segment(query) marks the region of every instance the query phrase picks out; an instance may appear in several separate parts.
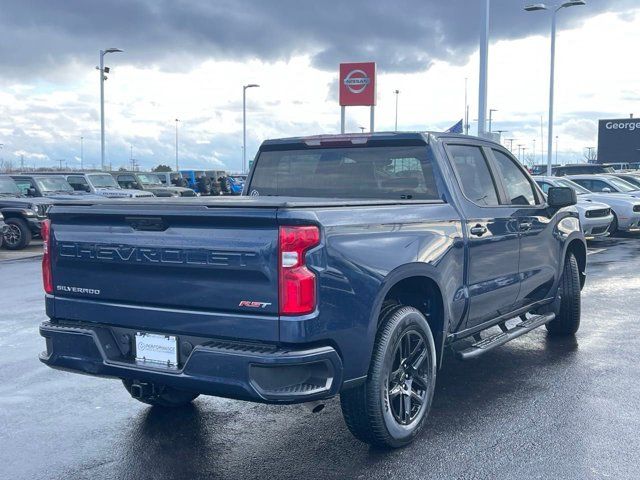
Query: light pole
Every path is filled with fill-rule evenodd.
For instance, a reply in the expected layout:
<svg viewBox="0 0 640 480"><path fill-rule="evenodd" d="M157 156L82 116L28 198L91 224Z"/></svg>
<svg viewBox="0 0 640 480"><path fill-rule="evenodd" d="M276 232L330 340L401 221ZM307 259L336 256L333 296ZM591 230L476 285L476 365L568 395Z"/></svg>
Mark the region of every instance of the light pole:
<svg viewBox="0 0 640 480"><path fill-rule="evenodd" d="M506 130L497 130L494 132L498 134L498 143L502 143L502 134L509 132Z"/></svg>
<svg viewBox="0 0 640 480"><path fill-rule="evenodd" d="M178 145L178 125L180 120L176 118L175 121L175 158L176 172L179 172L179 166Z"/></svg>
<svg viewBox="0 0 640 480"><path fill-rule="evenodd" d="M558 137L556 134L555 141L555 161L556 165L558 163L557 159L558 155Z"/></svg>
<svg viewBox="0 0 640 480"><path fill-rule="evenodd" d="M548 5L541 3L526 6L525 11L552 10L551 35L550 73L549 102L548 140L547 151L547 175L551 177L552 163L553 121L554 91L555 46L556 26L556 15L559 10L574 6L581 6L587 3L583 0L571 0L558 5Z"/></svg>
<svg viewBox="0 0 640 480"><path fill-rule="evenodd" d="M536 140L534 137L533 142L533 162L535 165L536 157Z"/></svg>
<svg viewBox="0 0 640 480"><path fill-rule="evenodd" d="M395 99L395 129L394 131L398 132L398 99L400 91L397 88L395 91L394 89Z"/></svg>
<svg viewBox="0 0 640 480"><path fill-rule="evenodd" d="M479 64L479 76L478 129L478 136L483 137L486 135L485 125L487 108L487 83L489 36L490 0L485 0L483 8L482 34L480 41L479 55L480 59Z"/></svg>
<svg viewBox="0 0 640 480"><path fill-rule="evenodd" d="M111 48L104 50L100 50L99 61L99 67L95 67L100 71L100 104L101 126L101 169L105 170L105 131L104 108L104 82L107 78L105 74L109 73L109 68L104 66L104 56L109 53L113 53L122 52L122 50L115 48Z"/></svg>
<svg viewBox="0 0 640 480"><path fill-rule="evenodd" d="M509 151L511 151L512 153L513 147L513 142L516 140L513 138L508 138L504 140L508 142L509 142Z"/></svg>
<svg viewBox="0 0 640 480"><path fill-rule="evenodd" d="M488 132L491 133L492 131L492 116L493 112L497 112L499 110L495 109L489 109L489 115Z"/></svg>
<svg viewBox="0 0 640 480"><path fill-rule="evenodd" d="M249 84L243 86L243 148L242 169L242 173L246 173L246 90L249 88L259 87L259 84Z"/></svg>
<svg viewBox="0 0 640 480"><path fill-rule="evenodd" d="M80 139L80 156L81 166L81 170L84 170L83 161L83 136L81 136Z"/></svg>

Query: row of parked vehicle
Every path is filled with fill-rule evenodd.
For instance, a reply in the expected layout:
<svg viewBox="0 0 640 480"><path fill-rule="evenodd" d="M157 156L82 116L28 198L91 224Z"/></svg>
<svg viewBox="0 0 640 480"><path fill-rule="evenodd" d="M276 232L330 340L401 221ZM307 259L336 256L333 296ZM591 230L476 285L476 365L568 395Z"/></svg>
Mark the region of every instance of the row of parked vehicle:
<svg viewBox="0 0 640 480"><path fill-rule="evenodd" d="M40 237L41 223L45 219L48 207L57 201L80 201L101 198L110 198L114 199L159 197L172 198L195 197L201 195L214 195L209 183L202 180L201 172L189 171L185 173L159 172L135 172L120 171L116 172L51 172L25 173L0 176L0 246L14 251L26 248L34 237ZM240 194L243 186L242 177L227 181L225 172L214 172L223 183L234 187L217 189L217 194ZM195 182L194 187L190 189L191 181Z"/></svg>
<svg viewBox="0 0 640 480"><path fill-rule="evenodd" d="M628 170L618 171L611 165L584 164L557 166L552 169L553 176L534 175L534 179L546 194L551 187L570 187L576 192L578 200L576 207L579 212L583 231L586 239L590 240L622 232L640 232L640 170Z"/></svg>

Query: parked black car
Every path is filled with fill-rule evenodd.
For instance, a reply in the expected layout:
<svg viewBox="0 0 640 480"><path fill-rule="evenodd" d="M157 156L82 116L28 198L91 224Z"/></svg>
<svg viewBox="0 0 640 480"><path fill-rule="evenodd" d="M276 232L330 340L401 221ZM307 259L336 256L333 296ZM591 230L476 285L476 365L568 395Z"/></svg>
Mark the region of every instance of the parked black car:
<svg viewBox="0 0 640 480"><path fill-rule="evenodd" d="M34 236L40 236L42 221L46 219L46 213L52 202L45 198L27 198L21 194L15 182L10 176L0 175L0 212L4 217L4 222L7 228L3 235L4 240L3 247L12 250L19 250L28 246Z"/></svg>
<svg viewBox="0 0 640 480"><path fill-rule="evenodd" d="M606 174L613 173L616 171L610 166L599 164L569 164L552 168L552 175L555 176L575 175L594 174Z"/></svg>

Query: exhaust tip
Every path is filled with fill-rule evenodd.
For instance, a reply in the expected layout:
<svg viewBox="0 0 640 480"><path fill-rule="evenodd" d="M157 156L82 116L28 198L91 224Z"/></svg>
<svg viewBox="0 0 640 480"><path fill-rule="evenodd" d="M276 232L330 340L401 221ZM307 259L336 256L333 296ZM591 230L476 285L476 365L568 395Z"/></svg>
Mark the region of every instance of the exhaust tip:
<svg viewBox="0 0 640 480"><path fill-rule="evenodd" d="M312 408L312 413L318 413L325 409L325 404L321 403Z"/></svg>
<svg viewBox="0 0 640 480"><path fill-rule="evenodd" d="M311 402L307 402L303 404L307 409L313 413L318 413L325 409L326 404L323 402L317 401L313 401Z"/></svg>

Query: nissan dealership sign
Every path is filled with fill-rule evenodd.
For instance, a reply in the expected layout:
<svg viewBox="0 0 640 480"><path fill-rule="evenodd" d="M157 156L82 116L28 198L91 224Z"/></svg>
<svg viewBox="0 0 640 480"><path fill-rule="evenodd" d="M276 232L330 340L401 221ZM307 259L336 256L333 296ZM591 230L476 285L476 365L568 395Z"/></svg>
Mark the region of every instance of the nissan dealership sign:
<svg viewBox="0 0 640 480"><path fill-rule="evenodd" d="M599 121L598 142L598 163L640 162L640 119L632 118L624 119L604 119Z"/></svg>
<svg viewBox="0 0 640 480"><path fill-rule="evenodd" d="M367 62L363 63L346 63L340 64L340 70L339 100L341 106L371 106L376 105L376 66L374 62Z"/></svg>

